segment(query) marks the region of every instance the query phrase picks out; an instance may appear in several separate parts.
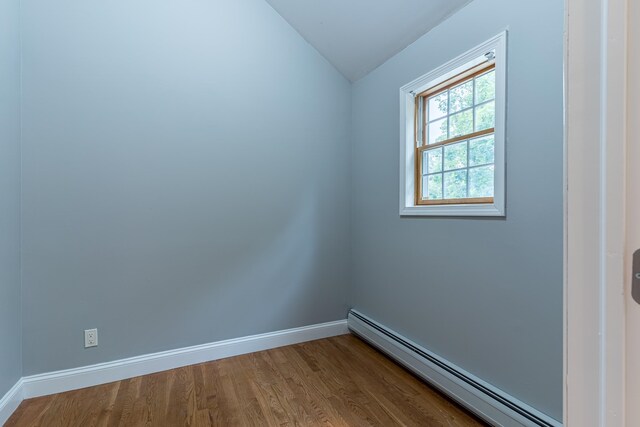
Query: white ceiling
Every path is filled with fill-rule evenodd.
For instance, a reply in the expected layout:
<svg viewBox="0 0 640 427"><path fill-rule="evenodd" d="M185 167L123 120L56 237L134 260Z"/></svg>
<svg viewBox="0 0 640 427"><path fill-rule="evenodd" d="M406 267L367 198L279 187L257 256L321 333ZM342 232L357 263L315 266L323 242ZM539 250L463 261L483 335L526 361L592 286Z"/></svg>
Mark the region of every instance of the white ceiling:
<svg viewBox="0 0 640 427"><path fill-rule="evenodd" d="M424 34L472 0L265 0L294 28L352 82L361 78Z"/></svg>

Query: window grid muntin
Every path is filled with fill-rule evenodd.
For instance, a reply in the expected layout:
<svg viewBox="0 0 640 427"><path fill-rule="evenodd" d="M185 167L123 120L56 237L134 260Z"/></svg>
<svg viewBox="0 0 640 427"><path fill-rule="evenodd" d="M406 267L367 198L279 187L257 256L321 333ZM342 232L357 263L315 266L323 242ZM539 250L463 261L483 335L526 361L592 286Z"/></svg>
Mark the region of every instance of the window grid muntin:
<svg viewBox="0 0 640 427"><path fill-rule="evenodd" d="M465 108L457 111L452 114L439 117L435 119L428 121L427 120L427 124L431 124L440 120L445 119L451 116L459 114L467 111L477 109L475 108L481 107L487 104L495 101L495 98L492 98L485 101L483 101L474 106Z"/></svg>
<svg viewBox="0 0 640 427"><path fill-rule="evenodd" d="M422 110L419 117L423 117L422 133L423 137L422 145L435 145L435 143L443 143L450 139L450 117L456 114L459 114L472 109L472 133L476 132L476 111L478 108L496 100L495 85L495 74L494 75L494 92L493 97L481 102L476 105L476 80L495 71L494 67L491 68L475 76L466 79L459 82L453 86L438 92L423 97L421 104ZM452 115L450 109L451 95L451 91L456 88L469 82L473 81L472 90L472 106L456 111ZM430 121L429 101L447 92L447 113L444 115ZM430 130L429 125L435 122L444 119L447 121L446 140L438 141L433 144L429 144ZM494 128L495 126L495 105L494 107ZM469 134L463 134L456 137L462 137Z"/></svg>
<svg viewBox="0 0 640 427"><path fill-rule="evenodd" d="M492 132L479 137L460 140L446 144L431 148L425 148L420 157L420 162L422 162L421 169L422 173L420 177L420 181L422 186L420 197L423 201L438 201L451 200L445 197L445 182L444 175L451 172L466 171L466 195L460 199L469 199L473 198L469 194L469 170L490 166L495 166L495 158L493 162L486 163L469 166L470 146L470 141L490 137L494 137L494 143L493 148L495 156L495 132ZM466 148L466 166L461 168L445 169L444 164L445 160L444 149L448 146L465 142ZM441 175L441 192L442 198L438 199L432 199L428 198L429 189L428 186L428 177L436 175ZM442 154L440 159L441 163L439 172L428 173L428 152L432 150L440 150ZM424 188L423 177L427 177L427 187ZM425 199L425 189L427 196ZM426 159L426 168L425 165L425 157ZM494 197L492 196L483 196L486 197ZM427 173L423 172L427 169Z"/></svg>
<svg viewBox="0 0 640 427"><path fill-rule="evenodd" d="M450 117L461 114L468 111L472 111L473 123L473 129L471 133L459 135L456 137L461 137L472 133L481 130L476 130L476 110L482 107L495 101L495 98L480 103L471 107L466 108L455 112L455 113L446 115L427 122L425 128L427 134L423 145L434 145L438 143L446 142L450 137L449 133ZM447 120L447 139L431 144L428 143L429 139L429 125L442 120ZM428 110L428 107L424 109Z"/></svg>

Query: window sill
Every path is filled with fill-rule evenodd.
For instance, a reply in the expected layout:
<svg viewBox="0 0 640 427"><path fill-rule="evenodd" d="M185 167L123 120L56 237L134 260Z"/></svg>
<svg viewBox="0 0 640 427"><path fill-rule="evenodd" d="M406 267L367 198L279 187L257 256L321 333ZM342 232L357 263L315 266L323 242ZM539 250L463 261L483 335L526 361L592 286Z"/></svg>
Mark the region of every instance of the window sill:
<svg viewBox="0 0 640 427"><path fill-rule="evenodd" d="M495 203L490 204L479 204L457 205L432 205L410 206L400 206L400 216L433 216L448 217L452 216L459 217L505 217L504 209L500 209Z"/></svg>

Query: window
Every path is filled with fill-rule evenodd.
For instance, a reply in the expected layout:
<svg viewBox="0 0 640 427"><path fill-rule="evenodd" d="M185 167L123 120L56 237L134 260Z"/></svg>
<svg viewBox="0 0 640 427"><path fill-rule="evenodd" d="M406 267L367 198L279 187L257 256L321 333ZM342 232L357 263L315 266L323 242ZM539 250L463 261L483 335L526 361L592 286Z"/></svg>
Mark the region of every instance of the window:
<svg viewBox="0 0 640 427"><path fill-rule="evenodd" d="M477 216L504 216L504 123L505 101L505 35L504 33L411 83L401 89L401 176L400 215Z"/></svg>
<svg viewBox="0 0 640 427"><path fill-rule="evenodd" d="M415 101L419 104L414 114L424 116L415 118L424 122L422 135L416 136L417 145L416 166L419 179L416 188L416 205L429 205L463 203L492 203L494 186L495 80L494 62L490 61L478 66L417 96Z"/></svg>

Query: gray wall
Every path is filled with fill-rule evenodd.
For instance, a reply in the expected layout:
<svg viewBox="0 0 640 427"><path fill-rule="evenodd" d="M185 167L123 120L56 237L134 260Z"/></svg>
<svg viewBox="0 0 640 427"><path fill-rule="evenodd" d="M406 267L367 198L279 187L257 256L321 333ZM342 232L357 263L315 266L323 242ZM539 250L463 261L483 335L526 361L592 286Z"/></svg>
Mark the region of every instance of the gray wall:
<svg viewBox="0 0 640 427"><path fill-rule="evenodd" d="M562 85L563 1L551 0L528 2L507 0L476 0L353 86L353 156L352 211L354 283L350 298L354 307L505 391L553 417L561 420L562 406ZM398 214L399 88L407 83L502 31L508 26L507 219L400 218Z"/></svg>
<svg viewBox="0 0 640 427"><path fill-rule="evenodd" d="M19 144L20 134L20 87L19 34L18 26L19 18L19 0L0 0L0 237L0 398L17 382L21 375L20 277L20 148Z"/></svg>
<svg viewBox="0 0 640 427"><path fill-rule="evenodd" d="M345 318L349 267L349 238L350 84L262 0L182 0L46 1L24 0L22 8L23 62L23 215L24 375L28 375L219 340ZM99 348L83 349L83 329L99 327Z"/></svg>

